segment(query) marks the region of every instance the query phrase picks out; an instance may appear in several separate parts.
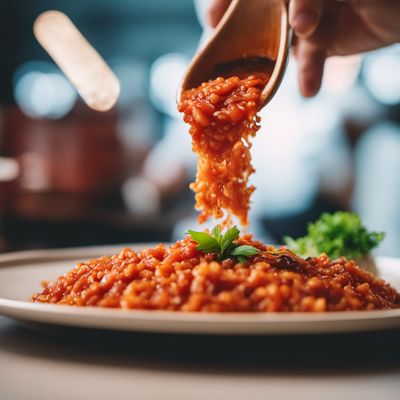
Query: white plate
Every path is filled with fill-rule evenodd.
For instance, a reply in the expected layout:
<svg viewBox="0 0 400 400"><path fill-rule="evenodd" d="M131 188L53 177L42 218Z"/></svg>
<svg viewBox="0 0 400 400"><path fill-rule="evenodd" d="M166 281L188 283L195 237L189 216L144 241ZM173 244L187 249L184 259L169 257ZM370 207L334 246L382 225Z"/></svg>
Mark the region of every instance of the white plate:
<svg viewBox="0 0 400 400"><path fill-rule="evenodd" d="M275 314L241 313L218 314L200 313L186 313L155 311L140 311L105 309L90 307L75 307L30 303L29 299L32 294L41 290L40 284L41 280L53 280L73 268L77 262L108 254L118 253L124 245L120 246L24 252L0 255L0 314L25 321L55 325L137 332L141 331L166 333L250 335L269 334L296 334L350 332L400 328L400 309L385 311L340 312L315 314L309 313L279 313ZM400 289L400 259L380 257L377 262L379 276L392 284L395 288ZM152 244L130 246L139 250Z"/></svg>

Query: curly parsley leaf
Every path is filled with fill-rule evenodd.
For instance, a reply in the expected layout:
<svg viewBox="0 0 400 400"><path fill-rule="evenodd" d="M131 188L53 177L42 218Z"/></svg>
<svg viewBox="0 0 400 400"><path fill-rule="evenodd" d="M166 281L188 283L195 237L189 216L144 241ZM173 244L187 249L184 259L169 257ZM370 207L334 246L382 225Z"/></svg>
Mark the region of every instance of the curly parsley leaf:
<svg viewBox="0 0 400 400"><path fill-rule="evenodd" d="M239 245L233 242L238 239L240 233L239 229L235 226L229 229L223 234L220 228L218 226L212 229L211 234L204 232L198 232L189 230L188 233L194 241L198 243L198 247L196 249L205 253L216 253L218 258L222 260L224 259L231 258L235 259L241 263L245 263L248 261L248 257L254 256L261 251L251 245Z"/></svg>
<svg viewBox="0 0 400 400"><path fill-rule="evenodd" d="M290 250L304 257L314 257L318 256L322 253L326 253L330 258L337 258L341 256L351 259L361 257L367 254L382 241L384 237L384 233L368 232L358 215L354 213L344 212L337 212L333 214L325 213L315 222L309 224L307 235L297 239L285 236L284 241Z"/></svg>

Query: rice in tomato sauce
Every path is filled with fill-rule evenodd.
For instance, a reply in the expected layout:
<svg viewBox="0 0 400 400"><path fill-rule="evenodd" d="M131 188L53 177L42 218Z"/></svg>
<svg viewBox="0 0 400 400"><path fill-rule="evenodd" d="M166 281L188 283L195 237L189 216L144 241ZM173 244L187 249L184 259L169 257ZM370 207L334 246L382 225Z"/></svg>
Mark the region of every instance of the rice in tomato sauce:
<svg viewBox="0 0 400 400"><path fill-rule="evenodd" d="M126 248L116 255L102 257L88 262L80 263L72 270L51 283L47 283L43 291L33 296L32 301L42 303L134 309L204 312L311 312L390 309L400 307L400 294L388 284L358 267L355 262L344 258L332 260L325 255L305 260L284 248L277 249L252 240L250 236L243 236L238 240L238 244L248 244L259 249L260 253L250 258L248 264L242 264L230 259L219 261L214 253L203 254L195 249L199 245L188 237L168 247L162 245L139 252Z"/></svg>

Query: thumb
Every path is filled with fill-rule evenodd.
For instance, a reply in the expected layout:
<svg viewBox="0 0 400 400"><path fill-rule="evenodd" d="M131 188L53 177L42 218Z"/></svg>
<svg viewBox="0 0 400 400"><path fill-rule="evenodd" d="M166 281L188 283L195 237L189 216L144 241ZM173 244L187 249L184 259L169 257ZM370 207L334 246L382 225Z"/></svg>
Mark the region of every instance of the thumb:
<svg viewBox="0 0 400 400"><path fill-rule="evenodd" d="M303 37L307 37L313 34L317 28L320 22L323 12L325 0L291 0L289 6L289 21L294 31L298 36Z"/></svg>

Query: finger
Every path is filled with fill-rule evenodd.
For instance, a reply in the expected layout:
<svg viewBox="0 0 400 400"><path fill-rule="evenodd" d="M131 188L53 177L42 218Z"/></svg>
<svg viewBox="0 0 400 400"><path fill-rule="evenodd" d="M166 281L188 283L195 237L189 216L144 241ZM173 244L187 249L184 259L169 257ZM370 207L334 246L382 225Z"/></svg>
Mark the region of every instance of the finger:
<svg viewBox="0 0 400 400"><path fill-rule="evenodd" d="M290 24L294 31L297 35L303 37L307 37L313 34L317 28L320 22L323 13L324 5L324 0L291 0L289 6L289 20Z"/></svg>
<svg viewBox="0 0 400 400"><path fill-rule="evenodd" d="M232 0L213 0L213 1L208 11L208 22L211 27L216 27L219 22L230 4Z"/></svg>
<svg viewBox="0 0 400 400"><path fill-rule="evenodd" d="M317 94L321 86L326 55L325 50L318 47L303 39L298 39L295 52L298 64L298 81L301 94L305 97L311 97Z"/></svg>

